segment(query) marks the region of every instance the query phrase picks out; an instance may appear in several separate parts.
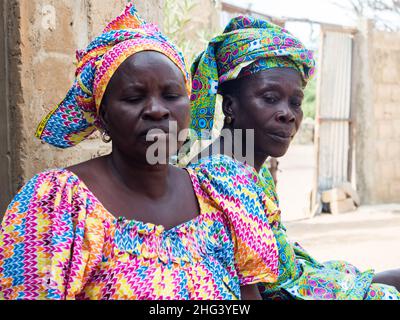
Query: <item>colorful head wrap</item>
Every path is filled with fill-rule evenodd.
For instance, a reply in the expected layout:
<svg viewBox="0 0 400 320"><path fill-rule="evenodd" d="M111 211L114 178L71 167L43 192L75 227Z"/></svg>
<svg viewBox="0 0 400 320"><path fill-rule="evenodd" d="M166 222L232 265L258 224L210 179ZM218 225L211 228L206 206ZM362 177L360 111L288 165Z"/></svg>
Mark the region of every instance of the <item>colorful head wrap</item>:
<svg viewBox="0 0 400 320"><path fill-rule="evenodd" d="M165 55L176 64L183 74L186 82L186 86L189 96L191 89L191 79L185 64L183 55L160 31L155 25L147 23L139 17L134 6L130 2L122 14L108 24L101 35L93 40L84 51L77 51L78 64L76 70L74 83L62 102L43 119L37 128L36 136L42 140L57 147L64 148L74 146L89 136L97 129L103 129L99 115L99 110L104 93L111 78L120 65L129 57L136 53L143 51L156 51Z"/></svg>
<svg viewBox="0 0 400 320"><path fill-rule="evenodd" d="M216 99L219 85L226 81L235 79L269 69L279 67L295 68L301 75L305 84L314 73L315 62L313 58L313 52L305 48L303 44L286 30L276 25L263 20L250 17L239 16L231 20L222 34L211 40L206 50L198 56L192 66L192 94L191 98L192 106L192 117L191 128L195 130L198 136L204 138L210 137L209 131L213 128Z"/></svg>

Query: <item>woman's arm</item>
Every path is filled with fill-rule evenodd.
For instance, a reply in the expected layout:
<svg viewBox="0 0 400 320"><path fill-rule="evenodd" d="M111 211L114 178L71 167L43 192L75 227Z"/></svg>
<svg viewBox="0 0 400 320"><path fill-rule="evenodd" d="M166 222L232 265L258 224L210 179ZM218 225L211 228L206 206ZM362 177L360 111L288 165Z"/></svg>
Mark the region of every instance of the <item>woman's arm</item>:
<svg viewBox="0 0 400 320"><path fill-rule="evenodd" d="M400 269L393 269L395 270L390 270L381 272L376 274L373 280L373 283L379 283L388 285L393 286L399 291L400 291Z"/></svg>
<svg viewBox="0 0 400 320"><path fill-rule="evenodd" d="M257 284L250 284L252 285L241 286L241 294L242 300L262 300L262 298L258 289L258 288Z"/></svg>
<svg viewBox="0 0 400 320"><path fill-rule="evenodd" d="M102 222L98 219L85 220L91 213L87 211L86 196L79 186L79 180L68 172L61 170L52 170L37 175L24 186L14 198L7 210L0 228L0 300L42 300L49 299L53 300L72 299L80 292L89 274L101 260L101 252L103 245Z"/></svg>

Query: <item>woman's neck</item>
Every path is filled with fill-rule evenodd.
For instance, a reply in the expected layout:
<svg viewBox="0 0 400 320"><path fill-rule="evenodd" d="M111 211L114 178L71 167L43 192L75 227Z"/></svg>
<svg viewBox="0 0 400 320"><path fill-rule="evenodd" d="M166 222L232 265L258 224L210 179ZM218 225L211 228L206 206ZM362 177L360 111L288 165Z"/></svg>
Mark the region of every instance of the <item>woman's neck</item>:
<svg viewBox="0 0 400 320"><path fill-rule="evenodd" d="M222 135L218 140L218 142L213 144L210 148L214 147L214 150L219 142L219 147L218 154L224 154L233 158L238 161L244 162L242 158L243 152L247 151L246 138L243 134L240 142L237 137L233 134L233 129L231 128L224 127L223 130L230 130L231 132L232 141L226 141ZM264 153L256 152L254 144L249 151L254 153L251 155L246 155L248 160L245 162L249 165L253 166L258 173L261 169L261 168L269 156ZM225 143L231 143L231 146L226 147ZM235 153L241 153L242 155L236 154L235 158Z"/></svg>
<svg viewBox="0 0 400 320"><path fill-rule="evenodd" d="M268 157L269 156L264 154L258 153L255 152L254 159L254 167L257 172L260 172L261 169L266 160L267 160Z"/></svg>
<svg viewBox="0 0 400 320"><path fill-rule="evenodd" d="M151 165L145 162L141 162L136 159L128 158L126 157L117 150L113 149L113 152L107 157L107 163L113 176L117 179L129 190L136 193L141 193L151 198L159 198L165 196L168 191L168 184L170 171L168 164L163 164Z"/></svg>

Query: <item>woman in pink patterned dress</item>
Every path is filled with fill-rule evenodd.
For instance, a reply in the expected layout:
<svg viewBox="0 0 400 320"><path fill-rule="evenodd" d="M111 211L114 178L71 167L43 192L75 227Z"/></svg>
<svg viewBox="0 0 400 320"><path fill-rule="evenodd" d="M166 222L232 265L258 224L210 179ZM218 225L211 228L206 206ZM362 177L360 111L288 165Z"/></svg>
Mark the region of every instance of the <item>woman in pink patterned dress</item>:
<svg viewBox="0 0 400 320"><path fill-rule="evenodd" d="M75 82L65 98L38 126L37 137L54 146L63 148L72 147L99 129L105 142L112 142L112 153L68 168L55 169L37 174L18 193L8 207L0 229L0 299L233 299L260 298L255 283L276 281L278 273L277 246L263 207L239 165L230 161L213 162L211 171L204 167L182 169L166 164L148 164L149 139L173 139L173 132L169 131L169 121L176 121L179 133L189 125L189 111L190 79L181 53L153 25L144 23L130 3L123 13L108 25L102 34L90 43L86 50L77 53L78 63ZM218 194L221 186L235 188L237 195L228 199ZM173 154L175 150L165 149L166 154Z"/></svg>

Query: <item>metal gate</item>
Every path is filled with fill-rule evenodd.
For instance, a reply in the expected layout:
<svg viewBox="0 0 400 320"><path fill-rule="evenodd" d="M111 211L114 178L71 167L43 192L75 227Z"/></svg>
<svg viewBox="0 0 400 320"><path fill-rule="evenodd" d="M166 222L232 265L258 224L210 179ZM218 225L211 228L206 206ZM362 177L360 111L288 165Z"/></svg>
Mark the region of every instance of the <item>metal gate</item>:
<svg viewBox="0 0 400 320"><path fill-rule="evenodd" d="M321 211L320 195L324 191L330 189L343 182L350 181L353 168L352 148L353 144L352 125L351 94L353 35L355 30L338 30L321 27L322 39L320 50L320 63L318 75L315 137L316 159L316 169L313 194L311 216Z"/></svg>

